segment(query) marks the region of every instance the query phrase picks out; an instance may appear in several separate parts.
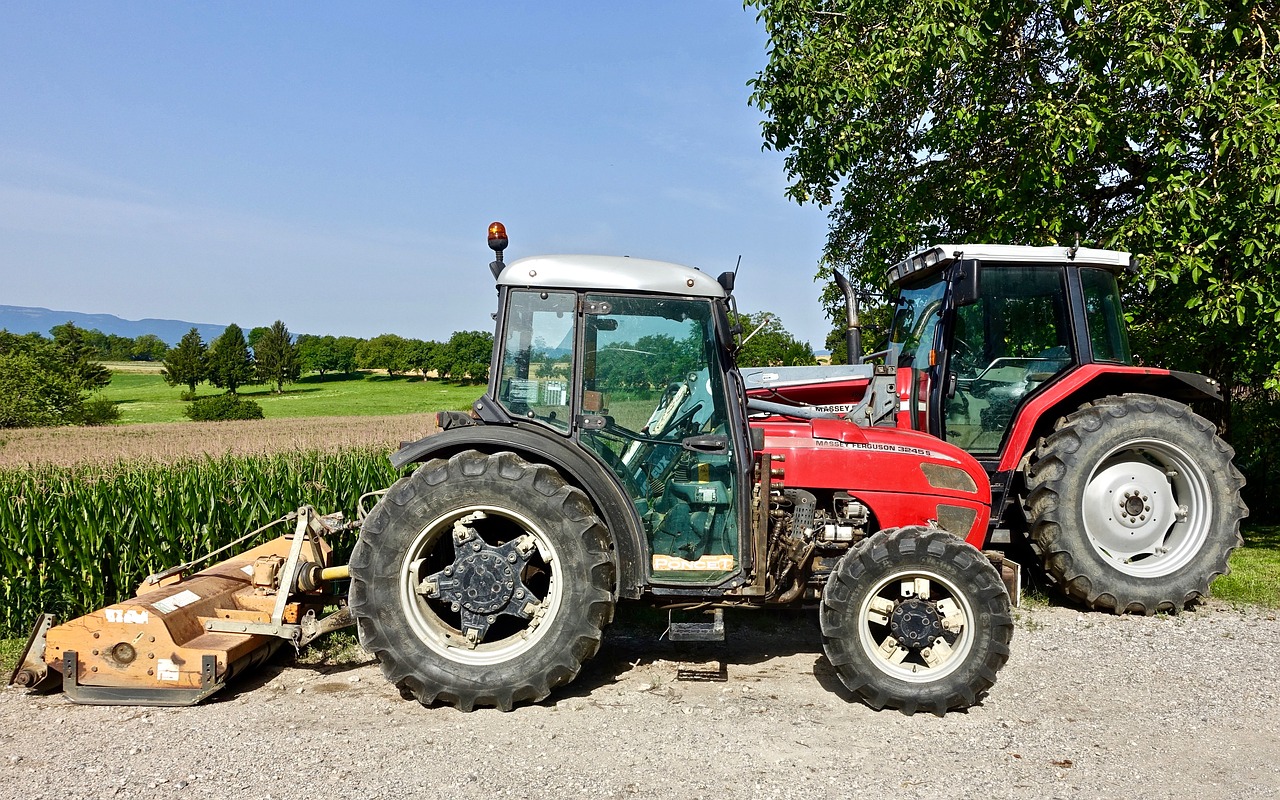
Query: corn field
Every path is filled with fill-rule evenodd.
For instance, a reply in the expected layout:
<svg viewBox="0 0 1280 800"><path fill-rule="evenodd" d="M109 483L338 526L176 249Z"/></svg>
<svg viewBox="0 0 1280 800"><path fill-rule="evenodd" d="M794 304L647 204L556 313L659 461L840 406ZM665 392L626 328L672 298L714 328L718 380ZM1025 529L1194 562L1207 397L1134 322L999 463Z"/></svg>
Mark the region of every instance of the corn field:
<svg viewBox="0 0 1280 800"><path fill-rule="evenodd" d="M306 503L324 513L339 511L353 517L360 494L389 486L399 476L387 459L387 448L362 448L333 452L286 452L267 455L188 458L172 462L132 461L107 465L45 466L0 470L0 553L0 638L24 637L40 611L53 612L60 622L132 596L145 575L196 558ZM334 541L335 550L345 555L354 541Z"/></svg>

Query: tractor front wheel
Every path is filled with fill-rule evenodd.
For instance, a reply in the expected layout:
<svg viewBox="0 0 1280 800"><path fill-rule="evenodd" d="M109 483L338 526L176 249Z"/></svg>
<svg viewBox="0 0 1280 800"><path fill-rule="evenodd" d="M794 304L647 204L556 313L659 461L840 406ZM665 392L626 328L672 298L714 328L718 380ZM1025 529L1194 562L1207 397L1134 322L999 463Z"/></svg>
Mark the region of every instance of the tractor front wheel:
<svg viewBox="0 0 1280 800"><path fill-rule="evenodd" d="M974 704L995 682L997 672L1008 659L1013 627L1009 597L996 570L979 551L953 535L937 528L914 526L877 532L843 556L824 588L820 618L825 653L843 683L872 708L893 707L909 715L922 708L939 715Z"/></svg>
<svg viewBox="0 0 1280 800"><path fill-rule="evenodd" d="M603 627L613 618L615 569L608 535L586 496L550 467L531 463L510 452L489 455L467 450L448 459L430 460L411 475L397 482L366 519L350 562L351 587L349 601L362 645L378 657L384 675L406 694L426 705L440 701L468 711L479 705L509 710L518 702L536 702L576 676L583 662L598 651Z"/></svg>
<svg viewBox="0 0 1280 800"><path fill-rule="evenodd" d="M1058 421L1055 431L1038 445L1028 476L1031 535L1049 575L1067 595L1093 608L1122 613L1175 612L1207 596L1212 579L1227 572L1229 554L1242 543L1238 526L1247 513L1239 492L1245 481L1232 463L1233 451L1217 434L1213 425L1182 404L1155 396L1135 394L1102 398Z"/></svg>

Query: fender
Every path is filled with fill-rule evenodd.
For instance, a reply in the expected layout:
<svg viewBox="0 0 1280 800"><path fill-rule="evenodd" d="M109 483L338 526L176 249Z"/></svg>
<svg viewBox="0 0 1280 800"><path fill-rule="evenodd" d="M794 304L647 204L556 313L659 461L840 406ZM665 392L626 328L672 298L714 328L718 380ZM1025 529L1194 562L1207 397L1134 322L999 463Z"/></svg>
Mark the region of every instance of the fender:
<svg viewBox="0 0 1280 800"><path fill-rule="evenodd" d="M601 516L615 547L619 597L639 598L644 587L640 566L649 563L640 521L633 506L611 471L568 440L536 426L514 423L510 425L487 424L468 420L468 424L458 425L456 416L451 428L403 445L389 457L393 465L399 467L436 458L447 458L461 451L472 449L488 454L504 451L513 452L531 462L546 464L556 469L572 484L585 492Z"/></svg>
<svg viewBox="0 0 1280 800"><path fill-rule="evenodd" d="M1056 420L1088 401L1104 396L1138 392L1161 396L1185 402L1222 401L1218 382L1202 375L1164 369L1093 363L1081 366L1068 372L1057 380L1042 387L1019 408L1002 448L997 471L1006 472L1016 470L1035 437L1049 432Z"/></svg>

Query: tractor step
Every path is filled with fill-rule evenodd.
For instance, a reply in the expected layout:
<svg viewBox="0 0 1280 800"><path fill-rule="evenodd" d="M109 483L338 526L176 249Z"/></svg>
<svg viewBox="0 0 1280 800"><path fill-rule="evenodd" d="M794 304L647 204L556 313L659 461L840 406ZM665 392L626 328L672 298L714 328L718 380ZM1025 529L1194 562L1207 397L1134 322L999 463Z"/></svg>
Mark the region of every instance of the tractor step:
<svg viewBox="0 0 1280 800"><path fill-rule="evenodd" d="M713 618L709 621L676 621L677 610L669 610L668 638L673 642L684 641L725 641L725 630L723 609L717 608L711 612ZM698 612L704 616L708 612Z"/></svg>

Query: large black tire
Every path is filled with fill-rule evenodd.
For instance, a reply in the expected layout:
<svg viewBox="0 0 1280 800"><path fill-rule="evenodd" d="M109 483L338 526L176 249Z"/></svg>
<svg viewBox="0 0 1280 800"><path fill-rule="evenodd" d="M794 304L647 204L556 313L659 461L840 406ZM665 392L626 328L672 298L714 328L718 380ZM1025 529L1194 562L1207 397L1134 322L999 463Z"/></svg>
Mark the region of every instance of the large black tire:
<svg viewBox="0 0 1280 800"><path fill-rule="evenodd" d="M995 568L978 550L942 529L914 526L877 532L841 558L824 589L820 617L824 650L845 686L874 709L896 708L909 715L923 708L938 715L975 704L995 682L997 673L1007 660L1013 629L1009 596Z"/></svg>
<svg viewBox="0 0 1280 800"><path fill-rule="evenodd" d="M552 467L528 463L511 452L488 455L468 450L446 460L434 459L397 482L366 519L350 562L351 587L349 601L362 645L377 656L386 679L425 705L440 701L466 711L482 705L509 711L516 703L538 701L576 676L583 662L595 654L614 609L615 567L608 534L584 493L568 484Z"/></svg>
<svg viewBox="0 0 1280 800"><path fill-rule="evenodd" d="M1228 572L1228 555L1242 544L1239 525L1248 512L1239 494L1245 480L1232 463L1233 451L1216 433L1214 426L1181 403L1149 395L1133 394L1101 398L1058 421L1054 432L1039 443L1027 474L1031 535L1047 573L1064 593L1092 608L1124 613L1176 612L1206 597L1213 579Z"/></svg>

